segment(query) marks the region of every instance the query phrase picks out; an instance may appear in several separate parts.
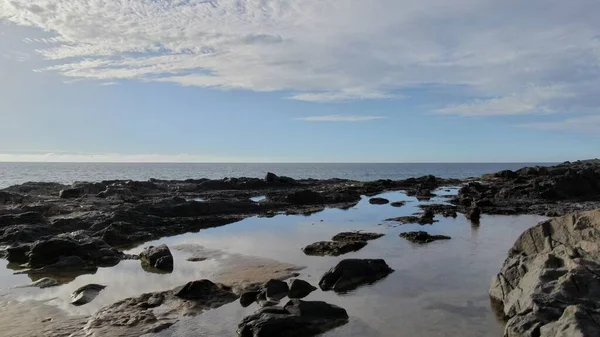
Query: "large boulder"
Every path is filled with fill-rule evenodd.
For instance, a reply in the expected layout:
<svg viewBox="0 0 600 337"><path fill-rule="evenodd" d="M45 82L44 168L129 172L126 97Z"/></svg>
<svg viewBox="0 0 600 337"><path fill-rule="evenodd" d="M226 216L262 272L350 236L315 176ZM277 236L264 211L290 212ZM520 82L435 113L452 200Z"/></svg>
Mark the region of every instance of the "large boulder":
<svg viewBox="0 0 600 337"><path fill-rule="evenodd" d="M173 270L173 257L171 252L167 246L163 244L158 246L152 246L146 247L142 253L140 253L140 259L142 263L160 270L167 271L169 272Z"/></svg>
<svg viewBox="0 0 600 337"><path fill-rule="evenodd" d="M600 294L600 210L575 213L545 221L525 231L510 250L500 272L494 277L490 290L490 295L500 306L508 320L505 329L505 336L533 337L577 336L584 337L598 336L600 330L598 326Z"/></svg>
<svg viewBox="0 0 600 337"><path fill-rule="evenodd" d="M31 267L36 268L45 266L56 263L63 257L74 256L78 257L92 265L103 266L111 266L116 264L123 258L123 254L111 247L102 240L78 233L63 234L44 240L39 240L32 244L28 254L29 258L28 262Z"/></svg>
<svg viewBox="0 0 600 337"><path fill-rule="evenodd" d="M362 285L373 283L385 277L394 271L389 267L383 259L345 259L340 262L323 275L319 283L319 287L324 291L331 290L338 292L344 292L352 290Z"/></svg>
<svg viewBox="0 0 600 337"><path fill-rule="evenodd" d="M298 300L290 300L283 308L279 307L271 307L262 309L256 313L244 318L238 326L237 332L240 337L278 337L282 336L291 337L306 337L318 335L347 323L348 319L348 315L345 309L324 302L316 301L311 302Z"/></svg>

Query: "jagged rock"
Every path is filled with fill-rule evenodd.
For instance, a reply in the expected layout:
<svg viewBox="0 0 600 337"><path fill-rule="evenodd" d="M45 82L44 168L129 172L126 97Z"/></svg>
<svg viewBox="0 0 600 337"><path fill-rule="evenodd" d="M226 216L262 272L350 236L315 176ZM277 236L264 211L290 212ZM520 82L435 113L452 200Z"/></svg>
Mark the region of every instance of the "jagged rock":
<svg viewBox="0 0 600 337"><path fill-rule="evenodd" d="M256 301L260 307L270 307L275 306L279 304L279 300L272 300L267 298L266 292L267 291L263 290L256 295Z"/></svg>
<svg viewBox="0 0 600 337"><path fill-rule="evenodd" d="M324 256L328 255L333 256L337 256L345 254L351 252L357 251L361 249L367 245L367 241L319 241L321 242L316 242L305 247L301 250L307 255L318 256Z"/></svg>
<svg viewBox="0 0 600 337"><path fill-rule="evenodd" d="M41 214L37 212L24 212L26 213L8 214L4 215L0 215L0 228L5 227L11 225L34 224L41 224L47 222L45 217Z"/></svg>
<svg viewBox="0 0 600 337"><path fill-rule="evenodd" d="M600 299L600 210L587 212L580 212L542 222L524 232L510 250L500 272L493 280L490 290L491 298L500 304L504 315L508 319L504 336L535 337L578 336L585 337L598 336L598 304Z"/></svg>
<svg viewBox="0 0 600 337"><path fill-rule="evenodd" d="M88 284L81 287L74 291L71 295L71 304L76 306L80 306L86 304L90 302L97 297L101 290L103 290L107 286L96 284Z"/></svg>
<svg viewBox="0 0 600 337"><path fill-rule="evenodd" d="M382 259L345 259L340 262L323 275L319 283L319 287L324 291L331 290L338 292L343 292L352 290L362 285L375 282L385 277L394 271Z"/></svg>
<svg viewBox="0 0 600 337"><path fill-rule="evenodd" d="M399 236L408 240L412 242L421 244L428 243L439 240L447 240L452 239L448 236L440 235L431 235L424 231L414 231L412 232L407 232L399 234Z"/></svg>
<svg viewBox="0 0 600 337"><path fill-rule="evenodd" d="M390 203L389 202L389 200L384 198L376 197L375 198L371 198L369 201L370 204L381 205Z"/></svg>
<svg viewBox="0 0 600 337"><path fill-rule="evenodd" d="M265 308L252 315L244 318L238 326L237 332L240 337L278 337L282 336L295 337L306 337L318 335L347 323L348 319L347 312L342 308L323 302L312 302L297 300L291 300L283 307Z"/></svg>
<svg viewBox="0 0 600 337"><path fill-rule="evenodd" d="M276 174L269 172L268 172L265 177L265 182L270 183L278 181L278 177L279 178Z"/></svg>
<svg viewBox="0 0 600 337"><path fill-rule="evenodd" d="M29 260L28 254L31 249L30 245L23 244L21 245L15 245L11 246L6 249L6 258L9 262L16 263L25 263Z"/></svg>
<svg viewBox="0 0 600 337"><path fill-rule="evenodd" d="M368 241L377 239L383 236L385 234L364 232L357 231L355 232L343 232L339 233L332 237L332 241Z"/></svg>
<svg viewBox="0 0 600 337"><path fill-rule="evenodd" d="M80 197L84 194L83 189L79 188L69 188L61 190L60 189L59 196L60 198L65 199L79 198Z"/></svg>
<svg viewBox="0 0 600 337"><path fill-rule="evenodd" d="M309 283L303 280L299 279L293 279L290 284L288 297L291 299L295 299L304 298L317 289L317 288L313 286Z"/></svg>
<svg viewBox="0 0 600 337"><path fill-rule="evenodd" d="M140 255L140 259L142 263L148 265L157 269L169 272L173 270L173 257L169 249L166 245L163 244L159 246L152 246L146 247Z"/></svg>

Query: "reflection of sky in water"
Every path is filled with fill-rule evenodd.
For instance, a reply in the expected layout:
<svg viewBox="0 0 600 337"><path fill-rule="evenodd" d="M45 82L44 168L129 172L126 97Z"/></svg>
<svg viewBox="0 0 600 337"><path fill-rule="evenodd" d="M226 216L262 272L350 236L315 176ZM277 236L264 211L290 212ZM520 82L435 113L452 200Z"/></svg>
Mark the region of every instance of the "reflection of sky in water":
<svg viewBox="0 0 600 337"><path fill-rule="evenodd" d="M200 245L206 248L205 255L210 259L200 262L185 261L193 253L171 249L176 261L173 274L153 274L142 271L138 261L124 261L114 268L101 268L95 275L84 275L63 286L45 289L15 289L10 291L11 297L42 299L56 298L51 303L75 313L90 314L100 308L123 298L147 292L169 289L194 279L211 278L235 253L273 259L306 267L299 276L316 285L321 275L343 258L383 258L396 271L380 282L345 295L316 291L306 299L321 300L344 307L352 318L348 324L325 335L332 336L500 336L502 332L490 308L487 293L492 276L499 270L509 248L521 232L541 220L539 216L483 216L479 227L474 227L460 214L457 219L437 217L434 225L403 225L391 228L381 224L384 219L412 214L420 211L417 200L396 191L379 195L392 201L410 201L405 206L397 208L389 205L370 205L367 197L349 210L328 209L310 216L277 216L273 218L250 218L230 225L162 239L147 243L131 251L138 252L146 245L164 243L170 246L187 243ZM253 312L257 307L241 308L236 302L193 318L184 318L172 328L162 332L162 336L234 336L237 324L241 318ZM336 233L349 230L364 230L385 233L385 237L372 241L360 251L339 257L307 257L299 249L310 243L329 239ZM93 302L80 308L68 305L69 294L75 289L88 283L100 283L108 286ZM399 238L398 233L412 230L425 230L432 234L445 234L451 236L452 240L417 246ZM0 273L0 286L5 294L8 287L31 282L25 275L12 275L12 271L1 268ZM426 203L441 203L445 198L434 198ZM454 188L449 193L438 189L437 194L456 193Z"/></svg>

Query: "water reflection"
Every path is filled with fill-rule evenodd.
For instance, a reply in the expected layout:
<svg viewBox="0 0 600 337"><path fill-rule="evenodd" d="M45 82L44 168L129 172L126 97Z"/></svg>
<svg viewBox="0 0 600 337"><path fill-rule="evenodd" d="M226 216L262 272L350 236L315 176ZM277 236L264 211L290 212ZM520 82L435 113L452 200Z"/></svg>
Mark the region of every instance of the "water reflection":
<svg viewBox="0 0 600 337"><path fill-rule="evenodd" d="M388 336L501 336L502 328L490 306L487 293L491 278L499 269L509 248L522 231L543 219L537 216L483 216L479 227L472 227L470 222L461 215L455 219L436 216L437 223L423 226L412 224L394 227L378 226L384 219L420 213L419 203L444 203L444 195L456 193L456 189L434 191L439 196L425 202L420 202L399 192L384 193L378 196L394 201L407 201L405 206L371 205L366 197L349 210L330 209L307 216L297 215L278 215L271 218L251 218L229 225L157 240L132 249L129 253L138 253L146 246L164 243L170 247L175 259L175 268L172 274L157 274L144 272L139 261L123 261L113 268L99 268L94 275L83 275L62 286L44 289L10 289L16 285L30 283L30 279L23 275L12 275L12 270L0 267L0 288L13 298L45 300L73 314L90 314L102 307L124 298L146 292L170 289L195 279L220 277L219 272L236 261L248 261L237 259L242 256L276 260L306 268L299 271L301 278L317 285L320 276L344 258L383 258L395 271L386 278L370 286L361 287L341 296L331 292L314 291L306 300L321 300L344 307L352 318L347 325L330 332L324 336L359 336L363 337ZM160 336L234 336L237 323L245 316L257 309L256 303L245 309L236 302L193 318L184 318L170 329L161 332ZM306 256L300 248L316 241L328 240L338 232L360 230L384 233L385 237L372 241L360 251L337 257L322 257ZM69 306L70 293L79 287L89 283L108 285L91 303L78 307ZM448 235L453 239L422 245L414 245L398 237L399 232L424 230L432 234ZM187 261L191 257L207 258L200 263Z"/></svg>

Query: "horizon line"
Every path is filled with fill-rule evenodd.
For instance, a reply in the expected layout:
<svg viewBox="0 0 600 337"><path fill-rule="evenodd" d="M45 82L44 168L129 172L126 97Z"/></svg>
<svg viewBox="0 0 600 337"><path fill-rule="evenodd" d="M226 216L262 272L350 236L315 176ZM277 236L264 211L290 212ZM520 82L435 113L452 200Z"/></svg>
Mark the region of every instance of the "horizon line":
<svg viewBox="0 0 600 337"><path fill-rule="evenodd" d="M256 162L252 161L248 162L221 162L205 161L207 162L191 161L187 162L183 161L175 161L171 162L167 161L152 162L142 161L0 161L0 163L19 164L522 164L547 164L562 163L566 161L561 161L463 161L444 161L436 162L432 161L412 162L359 162L355 161L343 162L314 162L310 161L288 162Z"/></svg>

